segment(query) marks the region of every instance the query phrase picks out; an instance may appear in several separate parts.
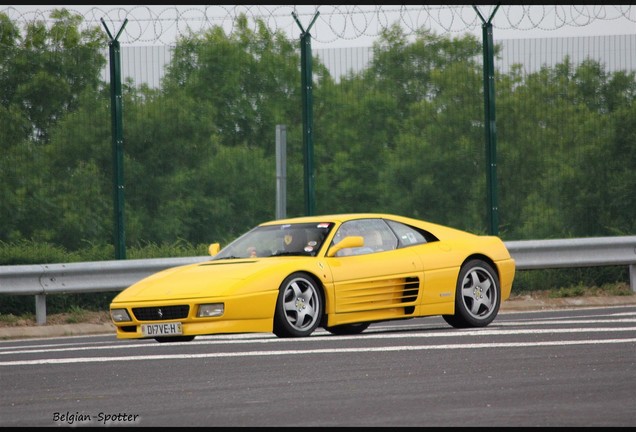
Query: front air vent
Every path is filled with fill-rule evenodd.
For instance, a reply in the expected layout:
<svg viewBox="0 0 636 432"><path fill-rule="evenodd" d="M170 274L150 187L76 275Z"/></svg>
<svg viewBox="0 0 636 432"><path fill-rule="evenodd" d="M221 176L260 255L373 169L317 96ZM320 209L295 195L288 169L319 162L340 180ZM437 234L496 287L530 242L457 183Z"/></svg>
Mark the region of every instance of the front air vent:
<svg viewBox="0 0 636 432"><path fill-rule="evenodd" d="M178 305L174 306L148 307L133 308L132 310L136 319L140 321L158 321L180 319L184 319L188 316L189 310L189 305Z"/></svg>

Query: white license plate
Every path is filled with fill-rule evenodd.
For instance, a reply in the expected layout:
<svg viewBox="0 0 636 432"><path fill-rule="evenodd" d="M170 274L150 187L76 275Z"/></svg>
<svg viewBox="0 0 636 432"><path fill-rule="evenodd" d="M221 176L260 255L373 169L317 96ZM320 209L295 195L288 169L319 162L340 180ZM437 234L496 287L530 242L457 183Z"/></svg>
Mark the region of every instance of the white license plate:
<svg viewBox="0 0 636 432"><path fill-rule="evenodd" d="M141 326L142 334L145 336L154 337L170 335L182 335L182 323L178 322L172 323L150 324L142 324Z"/></svg>

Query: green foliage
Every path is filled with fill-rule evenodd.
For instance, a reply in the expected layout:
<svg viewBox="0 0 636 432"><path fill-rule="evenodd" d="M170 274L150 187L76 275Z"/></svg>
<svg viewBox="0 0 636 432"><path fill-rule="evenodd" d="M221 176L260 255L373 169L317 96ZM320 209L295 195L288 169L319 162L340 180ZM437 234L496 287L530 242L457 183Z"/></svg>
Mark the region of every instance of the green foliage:
<svg viewBox="0 0 636 432"><path fill-rule="evenodd" d="M118 292L106 292L104 293L64 294L52 294L46 296L46 310L47 314L71 313L75 318L76 322L80 322L83 318L84 311L108 311L110 303ZM23 316L35 313L35 305L34 296L28 295L3 295L0 304L0 318L5 317L9 321L11 315L16 316Z"/></svg>
<svg viewBox="0 0 636 432"><path fill-rule="evenodd" d="M81 249L69 251L59 246L38 242L25 240L14 242L0 242L0 265L19 265L99 261L106 261L115 259L114 249L112 245L84 243ZM208 255L209 244L200 244L196 245L189 243L183 239L179 239L170 244L159 244L150 242L142 243L127 248L127 259L136 259L163 258L201 256Z"/></svg>
<svg viewBox="0 0 636 432"><path fill-rule="evenodd" d="M7 323L13 325L19 325L21 321L31 320L35 320L35 313L24 313L20 315L15 315L12 313L4 313L0 312L0 322Z"/></svg>
<svg viewBox="0 0 636 432"><path fill-rule="evenodd" d="M67 321L69 324L83 322L84 319L86 314L86 310L74 305L72 305L68 310L69 315L67 319Z"/></svg>
<svg viewBox="0 0 636 432"><path fill-rule="evenodd" d="M149 243L140 244L127 250L127 257L130 259L142 259L159 258L182 257L204 256L209 254L208 251L209 244L202 244L194 245L189 243L182 239L179 239L170 244L158 244L149 242Z"/></svg>
<svg viewBox="0 0 636 432"><path fill-rule="evenodd" d="M573 286L559 288L549 292L549 298L564 298L588 296L627 296L634 295L634 293L628 285L623 283L605 284L599 287L595 286L590 287L580 283Z"/></svg>
<svg viewBox="0 0 636 432"><path fill-rule="evenodd" d="M629 281L628 267L624 266L612 266L608 267L573 268L563 269L527 270L517 271L516 273L512 291L515 294L522 294L534 291L556 291L564 287L605 287L604 289L617 285L625 285L625 281ZM629 285L626 289L630 290Z"/></svg>
<svg viewBox="0 0 636 432"><path fill-rule="evenodd" d="M125 185L124 226L128 258L145 258L206 255L209 242L225 244L255 224L275 217L276 182L275 127L287 125L287 215L304 215L304 151L300 54L297 44L259 21L251 24L241 15L228 36L220 25L179 39L158 89L123 78L124 181ZM373 58L364 69L334 78L317 56L313 62L313 126L317 213L376 211L407 215L480 233L487 232L483 82L480 40L471 35L453 38L424 31L409 39L397 24L384 31L373 46ZM61 9L51 12L52 25L36 21L21 29L0 13L0 265L109 260L113 258L113 188L110 83L100 75L106 63L107 36L99 25L80 32L81 18ZM520 64L495 74L500 232L504 240L630 235L636 231L636 175L636 81L633 71L607 72L600 63L589 59L577 65L565 56L560 63L527 73ZM520 272L515 291L612 283L626 278L623 270ZM52 300L53 307L80 306L84 299ZM32 300L19 299L3 305L32 308ZM104 307L104 297L90 303Z"/></svg>
<svg viewBox="0 0 636 432"><path fill-rule="evenodd" d="M293 43L258 21L252 27L242 15L230 36L219 26L180 39L159 89L124 80L124 134L125 232L128 245L148 243L169 244L180 238L197 245L232 238L259 222L274 218L275 182L274 135L276 124L288 125L288 215L304 214L304 178L299 53ZM412 42L396 24L383 32L373 49L373 57L367 68L335 82L319 59L315 58L314 115L317 212L380 211L414 216L480 233L486 231L485 155L483 149L483 72L478 60L482 43L471 35L453 38L420 31ZM7 22L3 35L6 71L22 70L25 64L42 66L16 77L10 73L0 76L7 90L0 111L4 150L0 183L3 193L0 241L32 240L78 250L86 244L110 244L113 236L113 179L108 84L100 81L105 38L100 28L79 33L80 18L57 10L51 28L33 22L22 39L19 30ZM633 73L607 73L599 63L587 59L576 67L566 56L562 63L525 74L517 67L497 76L500 207L501 230L505 238L516 239L608 235L633 233L634 181L633 110L636 87ZM78 67L77 58L91 66Z"/></svg>
<svg viewBox="0 0 636 432"><path fill-rule="evenodd" d="M13 242L0 242L0 265L14 265L37 264L67 262L72 261L73 256L66 251L62 246L46 243L29 241L27 240L20 240Z"/></svg>

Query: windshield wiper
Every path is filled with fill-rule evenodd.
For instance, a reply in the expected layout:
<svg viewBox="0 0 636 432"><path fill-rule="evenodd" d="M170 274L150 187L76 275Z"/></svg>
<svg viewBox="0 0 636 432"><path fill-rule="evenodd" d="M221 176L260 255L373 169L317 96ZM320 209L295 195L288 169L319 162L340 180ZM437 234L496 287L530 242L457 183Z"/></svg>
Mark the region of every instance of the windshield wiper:
<svg viewBox="0 0 636 432"><path fill-rule="evenodd" d="M278 252L274 252L271 256L303 256L308 255L308 253L303 251L276 251Z"/></svg>

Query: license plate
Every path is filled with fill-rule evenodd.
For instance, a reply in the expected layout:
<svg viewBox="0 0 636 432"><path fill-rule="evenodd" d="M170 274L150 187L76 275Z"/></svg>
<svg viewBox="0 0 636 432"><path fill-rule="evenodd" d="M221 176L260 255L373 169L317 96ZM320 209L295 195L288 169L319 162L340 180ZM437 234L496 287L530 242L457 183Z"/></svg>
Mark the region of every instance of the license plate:
<svg viewBox="0 0 636 432"><path fill-rule="evenodd" d="M141 324L142 335L152 337L171 335L182 335L182 323L178 322L173 323L149 324Z"/></svg>

